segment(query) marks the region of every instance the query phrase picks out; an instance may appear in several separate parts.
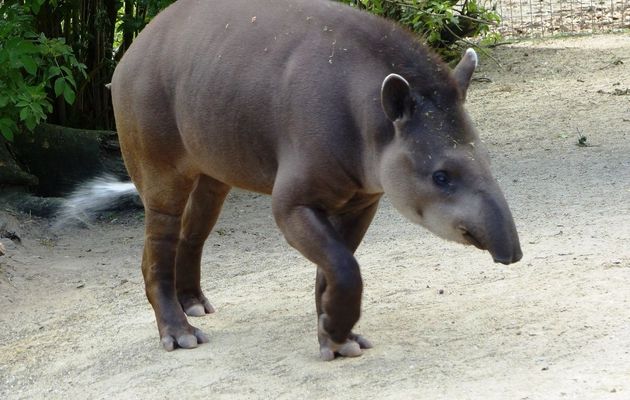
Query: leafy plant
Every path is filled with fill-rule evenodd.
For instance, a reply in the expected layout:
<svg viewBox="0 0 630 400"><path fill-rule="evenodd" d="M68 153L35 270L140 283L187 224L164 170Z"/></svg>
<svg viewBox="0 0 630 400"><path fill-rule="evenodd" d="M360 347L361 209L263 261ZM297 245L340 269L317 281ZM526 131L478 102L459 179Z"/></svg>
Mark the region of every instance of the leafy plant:
<svg viewBox="0 0 630 400"><path fill-rule="evenodd" d="M457 41L469 37L475 37L489 32L490 26L500 21L500 16L493 10L487 9L480 5L478 0L465 0L462 4L457 0L340 0L341 2L361 8L381 16L395 20L414 31L425 36L428 45L436 49L448 57L449 51Z"/></svg>
<svg viewBox="0 0 630 400"><path fill-rule="evenodd" d="M85 66L78 62L71 47L66 44L64 38L48 38L42 33L36 33L33 13L37 13L45 0L28 0L23 2L9 1L0 3L0 41L0 133L8 140L12 140L21 124L31 131L53 111L52 100L60 96L69 104L73 104L76 96L77 87L74 76L77 72L85 75Z"/></svg>

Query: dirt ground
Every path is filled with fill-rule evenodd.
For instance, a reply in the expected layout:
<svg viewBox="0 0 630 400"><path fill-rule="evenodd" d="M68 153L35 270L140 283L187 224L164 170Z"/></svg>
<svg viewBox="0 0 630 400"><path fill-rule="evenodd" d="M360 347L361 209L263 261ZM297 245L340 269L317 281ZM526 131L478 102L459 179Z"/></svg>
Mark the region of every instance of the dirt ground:
<svg viewBox="0 0 630 400"><path fill-rule="evenodd" d="M622 35L550 40L499 46L491 52L503 67L483 56L469 96L468 108L492 154L494 170L511 204L525 255L520 263L509 266L493 264L488 253L442 241L401 218L385 199L357 255L362 267L365 286L362 318L356 328L376 345L361 357L324 363L318 357L314 310L314 267L286 244L272 220L269 197L234 191L207 245L202 268L202 286L218 312L191 322L208 333L211 342L193 350L162 351L152 311L145 298L139 264L142 248L142 216L138 213L111 214L87 228L75 227L54 231L49 221L3 212L4 225L22 236L21 245L1 238L8 254L0 257L0 399L167 399L267 399L372 399L630 399L630 38ZM577 146L579 134L586 137L586 147Z"/></svg>

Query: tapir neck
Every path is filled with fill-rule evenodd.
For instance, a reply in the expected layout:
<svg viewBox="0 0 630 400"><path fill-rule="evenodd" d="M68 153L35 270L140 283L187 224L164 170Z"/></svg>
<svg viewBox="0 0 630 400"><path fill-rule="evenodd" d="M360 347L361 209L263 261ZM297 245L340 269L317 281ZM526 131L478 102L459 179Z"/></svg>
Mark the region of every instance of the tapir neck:
<svg viewBox="0 0 630 400"><path fill-rule="evenodd" d="M381 167L383 158L392 145L394 146L395 131L392 124L379 109L378 110L382 116L377 113L373 113L366 123L362 130L362 134L364 142L363 161L364 190L368 193L385 193L381 181Z"/></svg>

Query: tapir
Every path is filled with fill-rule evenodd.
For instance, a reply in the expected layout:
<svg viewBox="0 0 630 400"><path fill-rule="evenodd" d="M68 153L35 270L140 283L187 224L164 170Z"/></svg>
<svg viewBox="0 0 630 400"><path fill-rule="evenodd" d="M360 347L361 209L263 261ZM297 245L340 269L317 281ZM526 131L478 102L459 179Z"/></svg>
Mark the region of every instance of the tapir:
<svg viewBox="0 0 630 400"><path fill-rule="evenodd" d="M489 157L463 105L478 57L470 48L452 71L414 35L391 22L337 2L322 0L179 0L160 13L137 37L116 68L110 88L122 153L128 172L139 193L145 209L145 232L142 271L148 299L154 310L163 348L193 348L209 340L205 334L188 323L187 316L202 316L215 311L200 287L201 250L232 187L271 195L273 218L289 244L317 266L315 289L318 337L321 358L328 361L338 356L359 356L371 343L351 330L361 316L362 278L354 254L374 216L383 193L401 214L445 239L486 249L497 263L515 263L523 256L511 211L490 169Z"/></svg>

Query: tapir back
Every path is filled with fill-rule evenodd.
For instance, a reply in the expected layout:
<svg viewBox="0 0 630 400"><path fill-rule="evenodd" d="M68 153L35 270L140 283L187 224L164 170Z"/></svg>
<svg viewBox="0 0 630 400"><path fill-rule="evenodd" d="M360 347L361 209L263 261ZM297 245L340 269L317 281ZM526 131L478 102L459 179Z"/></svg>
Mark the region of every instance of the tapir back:
<svg viewBox="0 0 630 400"><path fill-rule="evenodd" d="M408 69L419 81L417 86L433 92L436 85L449 85L448 70L405 32L388 22L331 1L293 0L256 1L248 0L180 0L156 17L137 38L117 68L111 85L118 125L133 124L135 134L150 135L151 139L135 139L132 147L146 154L163 154L167 148L165 158L186 158L186 167L232 185L269 194L272 188L279 160L284 157L297 157L301 164L313 163L324 166L342 162L341 168L360 180L366 151L372 152L374 131L388 131L392 129L381 110L379 92L383 77L393 70ZM247 175L233 165L247 165Z"/></svg>

